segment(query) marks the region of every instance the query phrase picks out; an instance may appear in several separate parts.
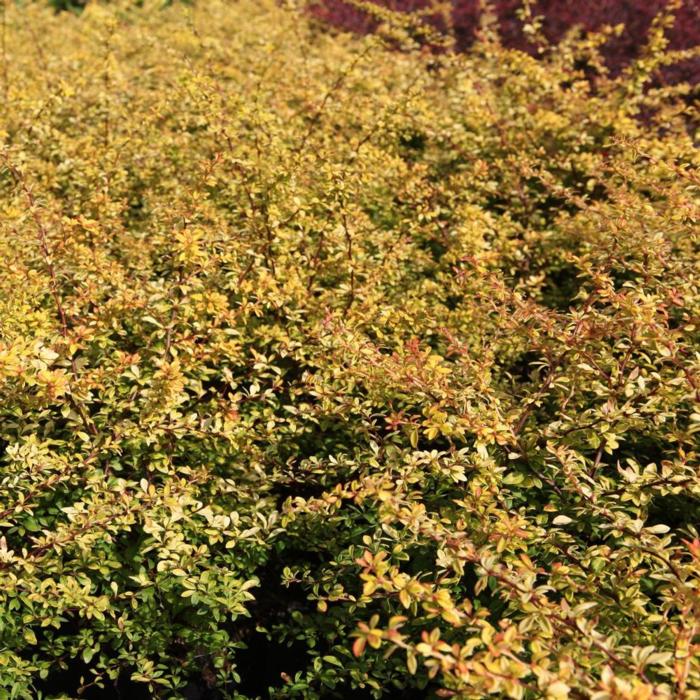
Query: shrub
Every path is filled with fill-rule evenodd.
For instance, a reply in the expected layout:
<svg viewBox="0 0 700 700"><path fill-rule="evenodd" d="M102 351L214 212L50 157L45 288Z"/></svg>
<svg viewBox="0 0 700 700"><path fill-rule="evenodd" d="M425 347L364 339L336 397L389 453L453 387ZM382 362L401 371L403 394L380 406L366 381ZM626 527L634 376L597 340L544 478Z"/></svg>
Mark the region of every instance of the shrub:
<svg viewBox="0 0 700 700"><path fill-rule="evenodd" d="M653 18L671 4L666 0L599 0L595 2L582 2L578 0L539 0L531 3L532 12L542 17L542 30L549 41L558 42L572 29L579 28L587 32L598 31L607 25L614 26L623 25L625 30L609 39L601 51L607 63L614 71L618 71L638 57L640 48L644 45ZM370 0L377 5L404 12L424 11L429 21L442 29L451 29L459 47L465 48L473 42L481 15L482 0L449 0L440 3L435 0ZM377 27L371 13L364 9L354 0L315 0L311 7L312 15L337 27L356 32L367 32ZM519 13L523 0L497 0L492 3L497 15L501 38L506 45L536 54L536 46L523 31L524 22ZM700 0L682 0L679 4L676 20L670 31L671 46L676 49L686 49L700 44ZM697 83L700 79L700 60L696 58L664 70L664 78L672 82L687 81Z"/></svg>
<svg viewBox="0 0 700 700"><path fill-rule="evenodd" d="M700 557L697 435L700 425L698 154L686 87L646 89L656 69L669 62L660 19L641 58L615 79L601 68L595 37L567 40L540 60L500 46L489 32L466 54L423 52L415 20L386 16L382 33L358 39L317 34L296 12L262 0L214 1L191 7L88 6L83 15L57 17L42 5L8 6L4 21L0 245L0 484L0 687L7 698L136 696L181 697L208 689L212 697L340 698L353 697L691 698L700 693Z"/></svg>

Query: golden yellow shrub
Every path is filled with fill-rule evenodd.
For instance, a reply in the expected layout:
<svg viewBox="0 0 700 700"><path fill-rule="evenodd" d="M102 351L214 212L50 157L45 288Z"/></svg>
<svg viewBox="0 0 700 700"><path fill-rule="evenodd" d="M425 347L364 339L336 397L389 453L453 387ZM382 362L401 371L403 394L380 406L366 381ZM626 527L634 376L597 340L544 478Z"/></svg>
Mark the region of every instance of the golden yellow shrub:
<svg viewBox="0 0 700 700"><path fill-rule="evenodd" d="M471 52L429 49L418 20L382 13L383 30L363 39L321 33L295 7L266 0L212 1L192 6L90 4L80 17L54 14L41 5L5 6L2 58L0 269L0 696L11 698L109 696L116 688L144 686L152 697L182 697L189 683L226 697L348 697L693 698L700 694L700 557L697 435L700 428L700 371L697 112L686 88L645 89L655 70L675 58L664 51L663 17L645 54L623 75L611 80L597 59L600 37L572 38L538 59L500 47L487 27Z"/></svg>

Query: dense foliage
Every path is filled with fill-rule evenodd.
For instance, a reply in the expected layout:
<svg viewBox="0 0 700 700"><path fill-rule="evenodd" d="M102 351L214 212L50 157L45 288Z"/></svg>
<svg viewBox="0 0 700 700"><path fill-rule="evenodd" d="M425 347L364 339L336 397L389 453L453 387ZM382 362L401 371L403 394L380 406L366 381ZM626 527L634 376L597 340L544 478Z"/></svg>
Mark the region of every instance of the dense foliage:
<svg viewBox="0 0 700 700"><path fill-rule="evenodd" d="M193 688L221 697L330 698L336 697L697 698L700 693L700 484L696 438L700 429L700 176L694 113L681 88L646 89L658 69L678 57L665 52L664 18L654 24L648 48L621 76L610 78L598 56L599 37L567 41L537 59L500 46L487 25L470 52L424 51L426 31L416 20L385 15L380 33L360 39L315 34L296 8L280 8L271 0L209 1L193 7L90 5L81 16L56 16L42 4L8 8L3 20L0 180L0 698L87 697L181 697Z"/></svg>
<svg viewBox="0 0 700 700"><path fill-rule="evenodd" d="M549 41L560 41L568 31L580 28L586 31L598 31L607 25L625 27L617 35L610 38L602 50L606 63L614 70L619 70L639 55L655 15L671 6L668 0L531 0L531 12L542 17L542 30ZM374 4L403 12L421 12L425 20L440 28L451 30L458 46L464 48L473 42L485 0L369 0ZM371 13L365 10L354 0L313 0L310 10L313 15L334 26L357 32L365 32L377 27ZM523 29L525 24L521 12L523 0L489 0L498 16L498 27L502 40L507 46L528 51L536 55L537 47ZM671 46L676 49L690 48L700 44L700 0L674 0L673 5L677 4L676 20L668 32ZM700 82L700 57L667 68L663 73L663 79L674 82L685 80L695 83Z"/></svg>

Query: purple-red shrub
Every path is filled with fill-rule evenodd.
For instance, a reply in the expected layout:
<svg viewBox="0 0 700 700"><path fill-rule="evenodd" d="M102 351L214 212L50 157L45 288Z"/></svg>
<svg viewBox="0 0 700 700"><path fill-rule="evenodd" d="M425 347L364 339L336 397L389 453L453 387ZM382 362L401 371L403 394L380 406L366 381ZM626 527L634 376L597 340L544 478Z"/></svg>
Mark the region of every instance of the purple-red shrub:
<svg viewBox="0 0 700 700"><path fill-rule="evenodd" d="M609 66L616 73L637 56L644 43L653 18L667 6L669 0L602 0L592 3L575 0L538 0L534 4L534 13L543 16L543 32L553 42L560 40L571 27L579 26L586 31L595 31L606 25L623 24L625 28L621 35L610 38L603 52ZM377 23L364 12L344 0L316 0L310 10L316 17L342 29L362 33L371 31ZM686 49L700 44L700 0L684 0L669 36L671 49ZM523 34L522 23L517 11L522 5L522 0L496 0L494 5L498 15L501 35L506 46L523 49L532 52L534 48ZM480 16L478 0L452 0L451 20L458 46L465 49L473 40ZM700 59L695 58L666 70L664 74L666 79L675 82L687 80L696 84L700 79ZM430 7L430 0L370 0L378 5L402 12L410 12ZM436 26L444 25L444 18L435 15L431 20Z"/></svg>

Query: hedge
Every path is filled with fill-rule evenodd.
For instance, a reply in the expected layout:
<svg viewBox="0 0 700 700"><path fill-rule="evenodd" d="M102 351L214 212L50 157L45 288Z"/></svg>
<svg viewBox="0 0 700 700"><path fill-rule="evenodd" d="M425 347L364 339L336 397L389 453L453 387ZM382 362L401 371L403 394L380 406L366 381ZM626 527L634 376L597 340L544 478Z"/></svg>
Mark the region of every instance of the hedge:
<svg viewBox="0 0 700 700"><path fill-rule="evenodd" d="M384 13L380 32L361 38L319 32L300 9L266 0L212 1L192 6L90 4L80 16L53 14L44 4L8 5L3 18L0 182L0 698L431 698L695 698L700 692L700 487L697 438L700 427L700 181L696 118L687 86L648 88L659 68L681 57L666 50L667 16L656 20L640 58L614 78L598 56L600 37L570 38L534 57L502 46L488 26L469 52L424 49L444 40L414 18Z"/></svg>

